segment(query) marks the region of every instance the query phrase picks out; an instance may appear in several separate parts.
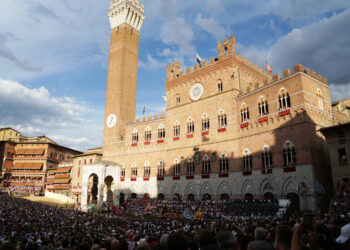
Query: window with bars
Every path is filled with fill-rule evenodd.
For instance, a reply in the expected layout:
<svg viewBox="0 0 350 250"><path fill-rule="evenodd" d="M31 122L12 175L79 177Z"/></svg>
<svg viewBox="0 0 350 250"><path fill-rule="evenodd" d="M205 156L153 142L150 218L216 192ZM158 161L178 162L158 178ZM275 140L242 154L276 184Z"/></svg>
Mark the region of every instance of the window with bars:
<svg viewBox="0 0 350 250"><path fill-rule="evenodd" d="M202 131L206 131L209 130L210 126L210 124L209 117L207 116L203 116L202 119Z"/></svg>
<svg viewBox="0 0 350 250"><path fill-rule="evenodd" d="M190 158L187 162L187 174L189 175L193 175L195 173L195 169L194 162L193 158Z"/></svg>
<svg viewBox="0 0 350 250"><path fill-rule="evenodd" d="M220 114L218 116L218 122L219 128L225 128L227 125L227 121L226 114L224 113Z"/></svg>
<svg viewBox="0 0 350 250"><path fill-rule="evenodd" d="M138 141L138 133L136 132L135 131L132 135L132 143L137 143Z"/></svg>
<svg viewBox="0 0 350 250"><path fill-rule="evenodd" d="M279 109L282 110L289 109L291 106L290 100L289 93L287 92L283 89L282 89L280 94L279 97Z"/></svg>
<svg viewBox="0 0 350 250"><path fill-rule="evenodd" d="M265 169L271 168L272 166L272 153L270 149L271 148L265 147L262 153L262 167Z"/></svg>
<svg viewBox="0 0 350 250"><path fill-rule="evenodd" d="M249 121L250 117L249 116L249 108L247 107L242 107L241 112L241 122L243 123Z"/></svg>
<svg viewBox="0 0 350 250"><path fill-rule="evenodd" d="M165 169L164 164L161 160L158 164L158 177L164 177L165 173Z"/></svg>
<svg viewBox="0 0 350 250"><path fill-rule="evenodd" d="M229 172L229 164L228 157L224 154L222 154L219 160L220 172L221 173L225 173Z"/></svg>
<svg viewBox="0 0 350 250"><path fill-rule="evenodd" d="M296 152L294 147L292 146L290 146L283 149L283 154L284 164L285 166L294 165L296 162Z"/></svg>
<svg viewBox="0 0 350 250"><path fill-rule="evenodd" d="M179 124L175 124L174 127L174 137L179 137L180 135L180 125Z"/></svg>
<svg viewBox="0 0 350 250"><path fill-rule="evenodd" d="M144 166L144 177L150 177L151 170L150 165L149 161L148 163L147 161Z"/></svg>
<svg viewBox="0 0 350 250"><path fill-rule="evenodd" d="M206 154L203 158L202 163L202 173L205 174L210 174L210 168L211 164L210 159Z"/></svg>
<svg viewBox="0 0 350 250"><path fill-rule="evenodd" d="M145 140L146 142L150 142L151 140L151 133L152 135L151 130L147 129L145 132Z"/></svg>
<svg viewBox="0 0 350 250"><path fill-rule="evenodd" d="M267 100L263 100L259 102L258 105L259 116L264 116L269 114L268 100L267 102Z"/></svg>
<svg viewBox="0 0 350 250"><path fill-rule="evenodd" d="M180 176L180 164L177 160L174 164L173 169L173 175L176 176Z"/></svg>
<svg viewBox="0 0 350 250"><path fill-rule="evenodd" d="M158 130L158 139L164 139L165 137L165 128L163 127L159 127Z"/></svg>

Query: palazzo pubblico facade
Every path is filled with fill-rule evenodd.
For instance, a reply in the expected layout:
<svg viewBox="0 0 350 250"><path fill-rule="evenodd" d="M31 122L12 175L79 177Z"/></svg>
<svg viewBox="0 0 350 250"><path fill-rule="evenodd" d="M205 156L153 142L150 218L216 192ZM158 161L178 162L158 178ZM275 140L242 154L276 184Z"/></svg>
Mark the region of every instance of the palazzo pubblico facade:
<svg viewBox="0 0 350 250"><path fill-rule="evenodd" d="M302 209L314 210L320 197L331 191L330 170L326 141L318 129L335 124L327 79L299 64L272 76L235 52L235 38L231 37L217 43L218 55L182 71L179 61L166 67L166 114L157 115L135 119L139 34L144 18L144 6L137 0L118 0L111 2L109 13L111 32L109 63L106 94L103 145L103 161L85 166L82 177L83 188L82 195L82 205L86 208L89 203L95 201L100 205L106 200L117 204L131 196L135 197L197 199L274 198L283 199L287 198Z"/></svg>

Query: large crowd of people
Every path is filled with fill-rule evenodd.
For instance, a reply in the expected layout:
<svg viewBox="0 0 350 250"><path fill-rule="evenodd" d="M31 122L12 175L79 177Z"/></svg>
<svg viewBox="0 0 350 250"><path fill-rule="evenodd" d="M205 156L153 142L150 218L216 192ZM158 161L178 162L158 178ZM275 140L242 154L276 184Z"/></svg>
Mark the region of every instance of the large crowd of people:
<svg viewBox="0 0 350 250"><path fill-rule="evenodd" d="M164 201L139 199L129 200L119 207L104 212L96 211L82 212L75 209L65 209L46 205L7 195L0 195L0 250L5 249L119 249L127 250L158 249L170 250L175 249L208 249L247 249L251 250L268 249L350 249L350 216L347 212L349 207L349 189L345 186L333 202L328 214L309 215L302 217L296 215L284 216L277 216L278 202L274 201L249 200L219 201Z"/></svg>

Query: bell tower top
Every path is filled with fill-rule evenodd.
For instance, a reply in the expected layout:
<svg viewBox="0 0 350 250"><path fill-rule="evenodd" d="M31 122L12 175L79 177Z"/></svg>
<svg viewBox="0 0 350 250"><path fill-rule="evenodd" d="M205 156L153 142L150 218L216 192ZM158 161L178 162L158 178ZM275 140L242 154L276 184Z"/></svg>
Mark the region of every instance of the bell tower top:
<svg viewBox="0 0 350 250"><path fill-rule="evenodd" d="M125 23L129 24L130 26L139 31L140 31L143 22L145 18L144 11L144 5L140 4L139 0L111 0L110 5L108 16L110 21L111 29L113 29Z"/></svg>

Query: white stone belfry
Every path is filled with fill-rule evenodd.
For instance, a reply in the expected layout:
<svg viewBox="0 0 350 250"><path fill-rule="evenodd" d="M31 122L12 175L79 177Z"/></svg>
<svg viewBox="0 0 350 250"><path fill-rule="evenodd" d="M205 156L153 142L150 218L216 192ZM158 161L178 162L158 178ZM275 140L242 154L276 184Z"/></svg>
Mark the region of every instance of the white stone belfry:
<svg viewBox="0 0 350 250"><path fill-rule="evenodd" d="M139 3L139 0L112 0L110 4L110 7L108 15L110 21L111 29L115 28L125 23L129 24L130 26L139 31L140 31L143 22L145 18L144 11L144 5Z"/></svg>

